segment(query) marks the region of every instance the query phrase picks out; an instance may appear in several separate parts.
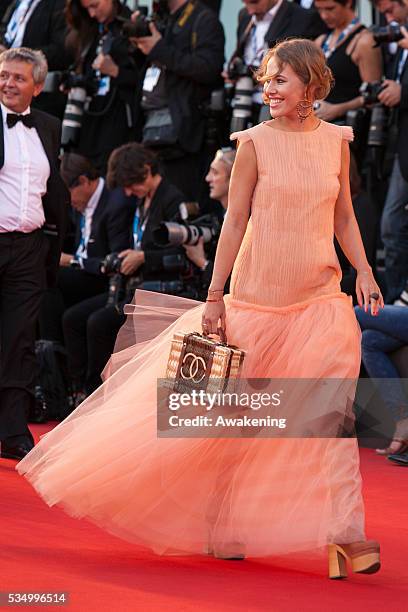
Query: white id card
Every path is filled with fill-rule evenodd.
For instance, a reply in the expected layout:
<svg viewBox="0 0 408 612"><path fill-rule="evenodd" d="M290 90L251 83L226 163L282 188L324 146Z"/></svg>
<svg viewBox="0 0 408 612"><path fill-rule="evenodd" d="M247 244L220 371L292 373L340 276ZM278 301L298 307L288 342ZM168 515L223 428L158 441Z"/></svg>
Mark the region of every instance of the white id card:
<svg viewBox="0 0 408 612"><path fill-rule="evenodd" d="M156 86L159 80L161 72L160 68L156 66L150 66L146 71L143 86L143 91L152 92Z"/></svg>

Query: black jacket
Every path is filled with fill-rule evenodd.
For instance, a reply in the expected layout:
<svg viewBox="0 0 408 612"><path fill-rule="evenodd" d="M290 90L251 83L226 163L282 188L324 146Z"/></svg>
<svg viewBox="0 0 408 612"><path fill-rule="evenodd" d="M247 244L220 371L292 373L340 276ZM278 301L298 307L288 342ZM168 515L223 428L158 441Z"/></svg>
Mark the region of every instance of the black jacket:
<svg viewBox="0 0 408 612"><path fill-rule="evenodd" d="M314 39L328 30L316 11L312 9L305 9L293 2L287 0L283 0L282 4L271 24L265 36L265 40L269 48L273 47L276 43L290 37L301 37ZM246 9L242 9L239 15L238 32L238 46L235 55L243 56L246 40L246 33L251 17Z"/></svg>
<svg viewBox="0 0 408 612"><path fill-rule="evenodd" d="M397 151L401 172L404 179L408 182L408 58L407 58L401 77L401 85L402 87L400 104L398 108L398 128ZM397 67L402 54L402 49L397 53L395 66Z"/></svg>
<svg viewBox="0 0 408 612"><path fill-rule="evenodd" d="M203 101L209 100L211 91L222 84L221 75L224 62L224 44L225 40L223 28L215 13L198 1L186 2L171 18L163 37L152 50L141 67L141 72L139 98L141 98L143 79L146 68L154 62L166 67L166 89L169 100L169 106L181 148L186 152L198 152L203 146L205 134L205 117L201 108ZM179 23L183 18L183 13L190 4L193 10L181 27Z"/></svg>
<svg viewBox="0 0 408 612"><path fill-rule="evenodd" d="M135 210L135 198L126 197L122 189L119 188L109 191L105 184L92 218L90 235L87 246L87 258L83 259L83 268L87 273L100 275L100 263L107 254L115 252L119 252L132 247L129 238L129 209ZM78 212L76 220L75 252L81 241L80 215Z"/></svg>
<svg viewBox="0 0 408 612"><path fill-rule="evenodd" d="M173 185L163 178L159 186L156 191L150 206L150 211L141 243L141 249L144 253L145 257L145 262L140 269L144 280L167 280L177 278L179 274L164 270L163 257L167 255L185 255L185 250L181 247L169 247L164 248L156 245L153 240L153 230L157 228L162 222L173 220L179 211L179 205L186 200L185 196ZM129 248L133 248L133 221L137 205L136 203L129 207L128 226L128 232Z"/></svg>
<svg viewBox="0 0 408 612"><path fill-rule="evenodd" d="M58 160L60 141L60 121L54 117L36 109L31 110L35 123L36 129L50 164L50 174L47 184L47 191L42 200L45 217L45 224L43 228L49 242L49 247L46 262L46 270L47 282L49 286L55 285L57 272L59 265L62 244L67 226L70 197L69 192L59 173ZM4 121L0 120L0 179L5 157L3 126Z"/></svg>
<svg viewBox="0 0 408 612"><path fill-rule="evenodd" d="M107 27L108 31L104 37L105 42L104 53L110 55L119 68L119 72L116 78L110 77L110 91L104 96L96 95L92 96L89 108L85 111L78 145L75 151L90 159L97 168L104 174L106 169L108 159L112 150L125 143L135 139L135 114L136 92L139 82L139 76L137 66L134 60L134 48L122 34L122 22L115 18ZM92 81L96 75L92 65L97 55L97 50L100 40L100 34L96 32L93 40L79 68L80 72ZM120 5L119 16L130 20L131 13L127 6Z"/></svg>
<svg viewBox="0 0 408 612"><path fill-rule="evenodd" d="M65 4L65 0L42 0L35 9L27 23L22 43L23 46L43 51L47 59L49 71L66 69L68 62L68 57L65 51L66 21L63 13ZM18 2L11 2L2 20L0 38L3 45L4 43L4 35L9 21Z"/></svg>

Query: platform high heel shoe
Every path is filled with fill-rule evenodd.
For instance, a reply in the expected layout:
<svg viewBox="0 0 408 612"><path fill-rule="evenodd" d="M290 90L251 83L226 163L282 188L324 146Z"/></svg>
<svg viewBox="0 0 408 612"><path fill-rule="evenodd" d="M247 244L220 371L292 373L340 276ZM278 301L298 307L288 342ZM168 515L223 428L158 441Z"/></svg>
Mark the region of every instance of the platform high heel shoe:
<svg viewBox="0 0 408 612"><path fill-rule="evenodd" d="M380 548L379 543L373 540L365 541L348 544L329 544L328 548L329 568L329 578L334 579L347 578L347 561L349 561L353 572L369 574L375 573L381 568L380 557Z"/></svg>

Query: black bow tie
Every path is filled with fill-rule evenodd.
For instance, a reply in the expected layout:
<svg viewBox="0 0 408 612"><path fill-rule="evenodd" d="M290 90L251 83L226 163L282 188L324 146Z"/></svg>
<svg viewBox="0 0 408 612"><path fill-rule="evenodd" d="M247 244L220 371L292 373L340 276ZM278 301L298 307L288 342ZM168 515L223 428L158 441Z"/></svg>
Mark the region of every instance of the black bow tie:
<svg viewBox="0 0 408 612"><path fill-rule="evenodd" d="M20 120L26 127L30 128L34 127L34 122L33 115L30 113L25 115L8 113L7 116L7 126L12 129Z"/></svg>

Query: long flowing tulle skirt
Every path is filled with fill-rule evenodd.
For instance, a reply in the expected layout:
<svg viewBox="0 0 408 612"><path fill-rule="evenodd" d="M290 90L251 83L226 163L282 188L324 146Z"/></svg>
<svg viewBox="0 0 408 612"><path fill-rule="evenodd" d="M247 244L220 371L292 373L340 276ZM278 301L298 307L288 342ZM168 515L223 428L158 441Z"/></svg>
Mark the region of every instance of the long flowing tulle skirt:
<svg viewBox="0 0 408 612"><path fill-rule="evenodd" d="M173 332L201 330L202 303L138 290L134 306L128 306L128 320L120 335L125 347L115 353L107 367L105 383L63 422L43 437L39 443L17 467L49 505L59 504L72 516L85 517L110 532L161 554L203 553L209 548L220 554L228 553L235 545L248 556L267 556L319 548L331 541L347 543L364 539L364 518L357 442L354 438L279 439L263 438L157 438L156 380L164 375ZM228 342L247 350L242 375L249 377L318 378L357 379L360 362L360 334L349 298L343 294L335 294L283 309L248 304L226 297Z"/></svg>

